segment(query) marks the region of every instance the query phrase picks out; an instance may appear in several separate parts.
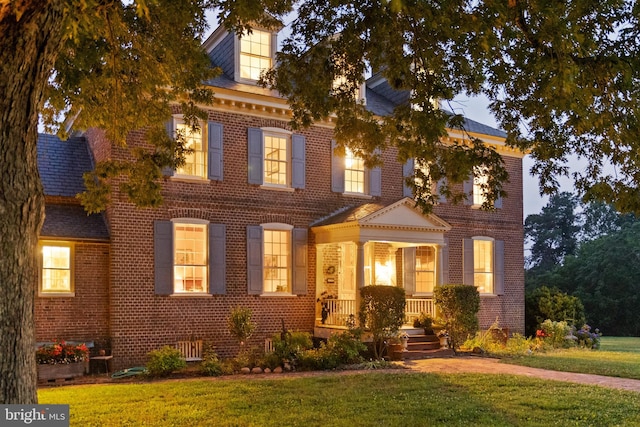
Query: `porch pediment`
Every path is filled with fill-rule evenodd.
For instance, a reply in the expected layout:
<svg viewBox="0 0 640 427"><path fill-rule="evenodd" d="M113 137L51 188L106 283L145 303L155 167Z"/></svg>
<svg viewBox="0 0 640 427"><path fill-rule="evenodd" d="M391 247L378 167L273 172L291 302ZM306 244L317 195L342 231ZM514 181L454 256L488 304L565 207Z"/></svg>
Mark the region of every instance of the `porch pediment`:
<svg viewBox="0 0 640 427"><path fill-rule="evenodd" d="M440 243L444 241L443 234L451 229L450 224L433 214L424 215L411 198L405 198L389 205L375 204L371 203L342 210L313 224L311 228L315 235L317 243L326 243L346 241L363 242L374 240L381 241L415 243Z"/></svg>

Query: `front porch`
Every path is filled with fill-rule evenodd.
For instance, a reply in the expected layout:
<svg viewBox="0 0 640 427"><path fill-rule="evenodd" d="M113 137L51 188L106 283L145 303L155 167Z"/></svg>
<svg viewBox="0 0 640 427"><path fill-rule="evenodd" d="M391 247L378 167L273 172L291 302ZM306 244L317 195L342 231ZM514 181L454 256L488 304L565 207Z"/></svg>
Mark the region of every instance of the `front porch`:
<svg viewBox="0 0 640 427"><path fill-rule="evenodd" d="M425 215L416 207L413 199L405 198L389 205L370 203L340 211L313 224L311 228L315 236L316 270L316 336L331 334L327 329L341 329L356 325L360 302L360 288L372 285L396 286L406 290L405 327L412 327L414 319L424 312L435 317L433 294L434 287L448 282L448 250L444 233L450 230L451 226L433 214Z"/></svg>

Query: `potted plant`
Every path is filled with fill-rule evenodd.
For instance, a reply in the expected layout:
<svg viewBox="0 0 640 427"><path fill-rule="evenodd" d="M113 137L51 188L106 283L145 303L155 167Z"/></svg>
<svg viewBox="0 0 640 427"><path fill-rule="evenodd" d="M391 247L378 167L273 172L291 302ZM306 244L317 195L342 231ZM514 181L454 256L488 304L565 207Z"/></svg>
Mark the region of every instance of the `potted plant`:
<svg viewBox="0 0 640 427"><path fill-rule="evenodd" d="M423 312L414 320L413 325L416 328L422 328L425 335L434 335L433 324L433 319L431 315Z"/></svg>
<svg viewBox="0 0 640 427"><path fill-rule="evenodd" d="M390 360L397 361L402 360L403 344L400 334L396 334L388 338L387 343L387 354Z"/></svg>
<svg viewBox="0 0 640 427"><path fill-rule="evenodd" d="M337 299L336 295L330 294L326 291L323 291L317 300L317 301L321 306L321 322L323 325L327 321L328 317L332 310L332 309L329 303L329 300Z"/></svg>
<svg viewBox="0 0 640 427"><path fill-rule="evenodd" d="M447 331L443 329L439 331L437 335L440 341L440 346L443 348L448 348L448 342L449 336Z"/></svg>
<svg viewBox="0 0 640 427"><path fill-rule="evenodd" d="M71 344L64 341L57 341L52 344L42 345L36 351L36 358L38 366L38 380L49 380L61 378L71 378L84 375L88 371L89 351L85 344Z"/></svg>

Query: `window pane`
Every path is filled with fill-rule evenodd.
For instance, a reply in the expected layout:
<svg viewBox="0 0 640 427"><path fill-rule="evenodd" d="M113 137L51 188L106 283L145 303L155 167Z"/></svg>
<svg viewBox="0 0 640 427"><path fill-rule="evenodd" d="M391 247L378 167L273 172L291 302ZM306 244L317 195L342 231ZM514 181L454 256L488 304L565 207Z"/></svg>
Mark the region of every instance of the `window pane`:
<svg viewBox="0 0 640 427"><path fill-rule="evenodd" d="M264 171L265 175L264 179L265 183L285 186L288 185L288 154L287 150L288 146L288 138L269 135L264 135L264 142L265 148Z"/></svg>
<svg viewBox="0 0 640 427"><path fill-rule="evenodd" d="M247 79L258 80L262 71L271 67L271 33L254 29L251 34L243 34L241 38L240 47L240 76Z"/></svg>
<svg viewBox="0 0 640 427"><path fill-rule="evenodd" d="M364 181L365 177L365 173L364 160L354 155L352 151L347 148L345 158L345 192L364 193L365 183Z"/></svg>
<svg viewBox="0 0 640 427"><path fill-rule="evenodd" d="M483 185L485 188L488 183L488 177L485 173L478 171L474 172L473 185L473 205L482 205L486 201L486 197L483 193Z"/></svg>
<svg viewBox="0 0 640 427"><path fill-rule="evenodd" d="M264 230L264 292L290 292L289 281L289 268L290 250L289 246L290 236L290 232L283 230Z"/></svg>
<svg viewBox="0 0 640 427"><path fill-rule="evenodd" d="M435 251L434 247L424 246L416 248L416 267L415 265L416 273L416 292L423 293L433 292L433 288L435 283Z"/></svg>
<svg viewBox="0 0 640 427"><path fill-rule="evenodd" d="M474 240L474 283L480 293L493 293L493 241L487 240Z"/></svg>
<svg viewBox="0 0 640 427"><path fill-rule="evenodd" d="M195 176L206 178L206 154L204 150L204 146L202 132L202 128L197 131L193 131L190 127L183 123L176 123L176 133L182 135L185 140L185 147L193 150L193 152L185 155L185 164L181 167L177 168L176 174Z"/></svg>
<svg viewBox="0 0 640 427"><path fill-rule="evenodd" d="M208 260L207 245L207 226L204 224L182 224L176 223L174 226L174 292L207 292L207 264Z"/></svg>
<svg viewBox="0 0 640 427"><path fill-rule="evenodd" d="M42 246L42 277L41 290L44 292L71 292L71 248L68 246Z"/></svg>

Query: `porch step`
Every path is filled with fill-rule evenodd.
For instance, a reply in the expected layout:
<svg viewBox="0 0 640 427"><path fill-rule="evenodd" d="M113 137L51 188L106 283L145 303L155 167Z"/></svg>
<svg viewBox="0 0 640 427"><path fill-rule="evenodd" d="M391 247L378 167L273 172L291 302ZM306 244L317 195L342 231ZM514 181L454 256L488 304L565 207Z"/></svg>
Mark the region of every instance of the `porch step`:
<svg viewBox="0 0 640 427"><path fill-rule="evenodd" d="M426 359L440 357L446 357L455 355L451 349L441 349L427 350L408 350L403 352L402 355L403 360L413 360Z"/></svg>
<svg viewBox="0 0 640 427"><path fill-rule="evenodd" d="M403 360L410 360L423 359L433 357L440 357L449 355L454 353L448 349L441 349L439 338L435 335L426 335L422 334L410 334L409 340L407 344L407 350L402 353Z"/></svg>

